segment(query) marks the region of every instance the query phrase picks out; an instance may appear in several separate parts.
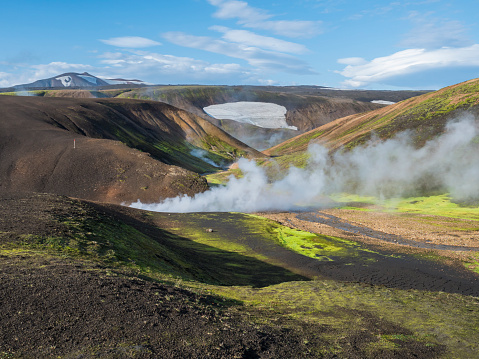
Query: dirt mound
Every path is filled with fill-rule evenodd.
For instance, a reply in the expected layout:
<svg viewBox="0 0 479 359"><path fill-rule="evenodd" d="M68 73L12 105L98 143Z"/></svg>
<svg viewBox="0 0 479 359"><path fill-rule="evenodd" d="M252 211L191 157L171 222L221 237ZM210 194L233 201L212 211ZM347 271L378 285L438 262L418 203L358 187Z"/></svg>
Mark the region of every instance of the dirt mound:
<svg viewBox="0 0 479 359"><path fill-rule="evenodd" d="M0 191L30 191L49 192L96 200L118 203L136 201L156 202L160 198L176 196L180 194L192 195L207 188L206 181L191 171L202 172L214 169L212 165L191 154L191 150L198 147L206 152L205 156L218 163L226 163L240 155L258 156L262 155L233 138L203 119L165 104L130 100L54 98L0 96Z"/></svg>

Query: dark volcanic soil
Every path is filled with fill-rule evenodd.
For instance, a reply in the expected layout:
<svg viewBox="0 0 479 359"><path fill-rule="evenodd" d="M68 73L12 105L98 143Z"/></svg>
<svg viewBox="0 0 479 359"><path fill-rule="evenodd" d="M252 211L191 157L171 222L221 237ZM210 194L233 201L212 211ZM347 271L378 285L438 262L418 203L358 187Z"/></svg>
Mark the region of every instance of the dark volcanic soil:
<svg viewBox="0 0 479 359"><path fill-rule="evenodd" d="M88 203L48 194L5 194L0 197L0 334L0 358L49 358L54 357L77 358L298 358L312 357L333 358L366 358L367 345L377 342L381 334L403 335L407 339L412 334L407 330L369 313L360 311L349 313L361 319L362 325L357 331L338 338L336 331L327 325L308 324L283 317L278 313L260 311L202 293L195 293L175 285L154 282L123 267L109 266L103 262L93 262L80 257L68 257L67 252L58 253L36 247L30 250L15 245L26 235L43 236L70 236L68 226L53 219L65 212L71 213L70 221L101 209L102 205ZM423 341L401 340L401 351L380 350L380 358L436 358L446 349L439 345L429 346ZM111 205L105 210L115 221L122 222L128 211L116 217ZM132 223L138 222L139 215Z"/></svg>
<svg viewBox="0 0 479 359"><path fill-rule="evenodd" d="M97 267L86 268L79 264L57 259L41 259L37 257L16 256L12 257L1 257L0 288L1 313L0 353L12 353L14 357L53 357L66 355L71 358L100 357L198 358L257 357L279 358L292 357L306 349L299 336L284 329L252 325L230 310L217 298L197 294L177 288L134 278L129 278L105 272L105 268Z"/></svg>

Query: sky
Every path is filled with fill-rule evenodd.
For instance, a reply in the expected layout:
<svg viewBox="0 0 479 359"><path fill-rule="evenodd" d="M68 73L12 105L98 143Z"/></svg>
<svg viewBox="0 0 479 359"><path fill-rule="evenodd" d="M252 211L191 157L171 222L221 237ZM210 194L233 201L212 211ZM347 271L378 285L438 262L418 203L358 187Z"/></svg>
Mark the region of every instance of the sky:
<svg viewBox="0 0 479 359"><path fill-rule="evenodd" d="M0 87L23 84L69 72L86 72L102 78L138 79L153 84L260 85L312 85L353 89L436 89L479 77L479 0L420 0L416 1L338 0L274 0L270 1L208 0L143 0L139 1L125 0L16 0L3 2L0 17Z"/></svg>

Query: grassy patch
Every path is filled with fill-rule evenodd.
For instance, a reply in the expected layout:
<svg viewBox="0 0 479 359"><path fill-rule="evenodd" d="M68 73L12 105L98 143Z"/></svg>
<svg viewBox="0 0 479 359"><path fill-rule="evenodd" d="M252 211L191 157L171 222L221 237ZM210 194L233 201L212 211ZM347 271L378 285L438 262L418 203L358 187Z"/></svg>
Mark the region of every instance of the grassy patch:
<svg viewBox="0 0 479 359"><path fill-rule="evenodd" d="M205 176L209 184L216 185L224 185L228 183L231 176L233 176L238 179L243 177L243 172L239 169L230 169L228 170L209 174Z"/></svg>
<svg viewBox="0 0 479 359"><path fill-rule="evenodd" d="M312 131L305 134L300 137L292 139L293 140L285 141L284 143L274 147L274 151L271 152L271 155L281 155L293 151L297 151L297 148L301 148L306 146L313 140L322 135L324 131L315 130L317 131Z"/></svg>
<svg viewBox="0 0 479 359"><path fill-rule="evenodd" d="M330 196L335 202L347 204L341 208L365 210L362 206L363 204L377 205L381 211L403 213L430 215L461 219L474 220L479 220L479 207L466 207L453 202L448 194L432 196L401 198L395 198L384 200L380 200L374 197L368 196L361 196L352 194L343 193ZM471 230L479 230L479 228L474 226Z"/></svg>
<svg viewBox="0 0 479 359"><path fill-rule="evenodd" d="M292 251L308 257L316 259L320 261L334 261L340 258L346 266L348 258L367 262L373 260L369 255L376 252L361 247L358 243L351 241L336 237L317 234L298 230L283 226L273 221L254 215L247 215L252 218L244 221L244 225L248 227L254 232L261 233L270 240Z"/></svg>
<svg viewBox="0 0 479 359"><path fill-rule="evenodd" d="M370 330L367 325L369 312L377 318L377 324L370 334L375 337L365 349L371 353L380 349L401 350L405 343L412 340L426 343L430 346L445 344L450 348L448 357L463 358L477 358L478 344L476 339L479 333L479 299L453 294L393 289L350 283L344 283L326 280L318 280L310 282L291 282L258 289L234 287L210 288L214 292L245 303L256 308L260 308L266 312L277 311L296 319L330 326L338 331L336 338L346 337L350 332L365 330L364 335ZM408 331L394 332L393 328L381 330L380 319L402 326Z"/></svg>

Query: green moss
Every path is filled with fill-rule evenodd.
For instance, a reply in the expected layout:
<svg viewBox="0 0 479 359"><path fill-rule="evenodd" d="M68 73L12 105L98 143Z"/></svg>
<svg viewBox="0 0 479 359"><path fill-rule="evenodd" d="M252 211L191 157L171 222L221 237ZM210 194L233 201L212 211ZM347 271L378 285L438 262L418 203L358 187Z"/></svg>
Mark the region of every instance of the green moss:
<svg viewBox="0 0 479 359"><path fill-rule="evenodd" d="M451 197L447 194L431 196L400 198L393 198L386 200L380 200L374 197L368 196L368 197L344 193L331 195L331 199L339 203L346 203L346 206L340 206L343 208L366 210L363 208L354 206L352 203L365 204L375 204L380 206L382 210L390 212L405 213L441 216L451 218L474 220L479 220L479 207L465 207L451 201ZM468 229L461 228L467 230L479 230L475 226ZM455 228L450 227L450 229L459 229L459 227Z"/></svg>
<svg viewBox="0 0 479 359"><path fill-rule="evenodd" d="M206 150L215 152L217 156L221 156L223 160L231 161L239 158L247 156L246 152L230 145L227 142L223 141L217 137L212 136L208 135L202 139L202 143L201 147Z"/></svg>
<svg viewBox="0 0 479 359"><path fill-rule="evenodd" d="M247 215L247 220L243 220L244 226L257 233L261 233L266 238L292 251L302 255L322 261L333 261L340 260L343 265L347 265L350 260L368 262L377 260L371 256L379 254L363 247L357 243L336 237L317 234L298 230L287 227L265 218L253 215Z"/></svg>
<svg viewBox="0 0 479 359"><path fill-rule="evenodd" d="M311 132L307 133L300 137L295 138L280 145L274 148L274 151L272 151L271 155L280 155L290 151L294 151L295 148L304 146L308 144L317 137L321 136L325 132L322 130L316 130Z"/></svg>
<svg viewBox="0 0 479 359"><path fill-rule="evenodd" d="M415 341L425 343L429 346L446 345L449 350L445 357L463 358L476 357L479 346L477 339L479 324L479 302L477 298L456 294L404 290L319 279L311 282L293 282L257 289L234 287L210 288L215 293L224 295L231 299L242 301L246 304L266 311L278 311L293 318L331 327L337 331L335 338L344 337L353 332L357 333L367 329L366 322L371 319L368 314L378 318L375 331L371 332L371 342L363 349L371 355L381 349L400 350L406 342ZM403 332L382 331L379 325L380 320L385 320L390 323L394 323L404 328Z"/></svg>
<svg viewBox="0 0 479 359"><path fill-rule="evenodd" d="M442 195L425 197L416 197L403 199L399 199L399 203L395 204L391 201L390 208L396 207L398 212L409 213L427 214L455 218L475 220L479 220L479 207L472 208L464 207L452 202L450 196L446 194ZM388 208L389 203L386 203L386 208Z"/></svg>
<svg viewBox="0 0 479 359"><path fill-rule="evenodd" d="M209 174L205 176L209 184L216 185L224 185L228 183L230 177L233 176L236 178L242 178L243 176L243 172L239 169L230 169L228 170Z"/></svg>

